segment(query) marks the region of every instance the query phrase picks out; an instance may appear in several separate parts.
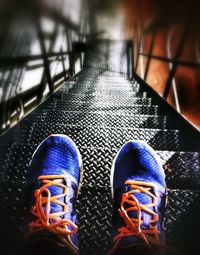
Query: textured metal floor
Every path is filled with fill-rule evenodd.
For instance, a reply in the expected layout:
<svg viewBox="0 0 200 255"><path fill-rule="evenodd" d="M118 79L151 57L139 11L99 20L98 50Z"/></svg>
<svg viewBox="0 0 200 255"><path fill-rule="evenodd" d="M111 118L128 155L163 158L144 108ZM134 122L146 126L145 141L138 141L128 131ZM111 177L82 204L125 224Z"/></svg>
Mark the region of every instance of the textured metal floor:
<svg viewBox="0 0 200 255"><path fill-rule="evenodd" d="M86 56L84 69L75 77L42 104L27 117L0 138L1 165L0 200L0 224L1 228L0 249L0 254L22 254L23 238L29 217L29 211L28 207L29 196L26 186L27 167L33 152L39 143L51 133L61 133L69 135L79 146L83 158L84 168L83 188L77 202L80 244L81 254L105 254L111 240L112 218L112 199L111 199L109 178L112 161L117 151L124 142L133 139L141 139L147 141L160 155L166 167L167 183L169 190L169 200L166 210L164 225L166 232L166 240L168 245L175 249L175 254L187 254L198 241L198 231L200 224L199 218L200 214L200 156L198 146L187 147L186 135L181 128L185 123L181 118L176 121L176 114L173 114L157 95L153 96L136 76L131 82L127 77L127 66L125 44L121 42L111 42L107 41L97 43ZM193 143L196 139L196 133L188 126L189 140ZM116 54L120 54L120 63L117 62Z"/></svg>

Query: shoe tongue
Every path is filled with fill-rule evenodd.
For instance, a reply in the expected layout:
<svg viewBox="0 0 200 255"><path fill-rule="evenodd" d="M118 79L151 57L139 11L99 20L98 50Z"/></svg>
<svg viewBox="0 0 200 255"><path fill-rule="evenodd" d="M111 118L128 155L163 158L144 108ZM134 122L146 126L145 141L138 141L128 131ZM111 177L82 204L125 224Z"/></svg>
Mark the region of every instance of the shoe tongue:
<svg viewBox="0 0 200 255"><path fill-rule="evenodd" d="M147 194L143 192L137 192L139 193L134 193L133 195L140 205L143 205L152 204L152 197ZM149 213L141 209L141 220L144 222L141 225L141 226L143 229L148 228L150 224L150 220L152 219L152 214ZM132 218L138 218L138 210L132 210L128 212L129 217ZM131 185L125 185L126 192L133 190L134 189L129 186ZM127 203L124 204L125 209L130 207L131 205ZM153 209L151 206L149 209ZM134 200L130 198L133 202ZM144 181L142 180L137 180L140 181Z"/></svg>
<svg viewBox="0 0 200 255"><path fill-rule="evenodd" d="M126 236L126 237L121 239L120 246L121 248L125 248L130 246L130 244L138 245L142 245L144 244L144 240L143 240L137 236L131 235L133 236ZM152 202L152 198L147 194L143 192L137 192L139 193L134 193L133 196L137 199L138 203L144 205L153 203ZM144 222L141 224L141 228L144 229L148 229L150 224L150 220L152 219L152 215L147 212L143 210L141 210L141 220ZM128 212L128 216L131 218L138 218L138 210L132 210ZM122 190L123 193L128 193L126 192L130 191L134 189L129 186L131 185L123 185ZM127 203L124 203L124 208L126 209L130 207L131 205ZM145 181L140 179L136 181ZM134 200L130 198L132 202Z"/></svg>
<svg viewBox="0 0 200 255"><path fill-rule="evenodd" d="M73 197L76 196L77 185L77 181L69 174L59 169L61 171L57 171L57 169L51 170L51 171L48 169L44 169L41 173L45 176L48 172L48 176L51 175L65 176L65 181L61 184L63 184L68 187L68 191L67 196L55 199L63 202L69 202L68 200ZM61 187L55 184L53 184L47 187L47 188L51 195L51 197L52 197L65 194L64 193L64 187ZM62 208L64 207L56 202L50 202L50 213L62 212L64 208ZM47 196L47 193L44 191L42 194L43 197ZM46 213L46 204L43 204L43 208ZM51 181L55 181L57 179L48 179L48 177L47 176L47 180ZM41 181L39 185L41 188L44 185Z"/></svg>
<svg viewBox="0 0 200 255"><path fill-rule="evenodd" d="M51 197L53 197L64 193L64 189L61 187L55 186L57 185L53 185L49 187L48 188L48 189L51 195ZM50 213L54 213L63 211L63 206L58 204L59 203L54 202L50 202ZM64 197L60 198L57 198L57 200L64 202ZM42 194L43 197L47 197L47 193L44 191ZM43 204L43 207L45 213L46 211L46 204ZM50 221L52 221L51 218Z"/></svg>

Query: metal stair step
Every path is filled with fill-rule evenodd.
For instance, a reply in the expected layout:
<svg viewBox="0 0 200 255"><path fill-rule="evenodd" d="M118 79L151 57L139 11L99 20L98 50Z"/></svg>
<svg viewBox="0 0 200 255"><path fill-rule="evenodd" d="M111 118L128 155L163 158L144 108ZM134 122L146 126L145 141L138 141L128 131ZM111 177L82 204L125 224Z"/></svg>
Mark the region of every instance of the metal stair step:
<svg viewBox="0 0 200 255"><path fill-rule="evenodd" d="M104 187L110 185L109 181L109 177L111 166L112 161L117 150L113 148L105 148L99 149L91 147L79 147L82 157L84 168L84 177L82 185L95 185ZM15 181L27 183L26 182L28 167L29 163L34 152L38 145L31 143L33 144L27 143L14 143L12 146L3 148L8 151L5 159L2 163L2 170L1 168L2 176L1 181L5 182L8 181Z"/></svg>
<svg viewBox="0 0 200 255"><path fill-rule="evenodd" d="M40 121L56 123L58 122L68 124L73 124L79 126L108 126L117 128L118 127L152 128L158 128L162 129L167 127L167 120L166 116L143 115L127 114L120 114L116 113L116 114L104 112L88 112L84 113L81 111L56 111L50 112L43 110L40 114L34 115L30 121L34 121L37 119L39 123Z"/></svg>
<svg viewBox="0 0 200 255"><path fill-rule="evenodd" d="M168 201L165 214L164 223L165 229L166 241L168 245L174 247L175 251L179 251L178 254L190 254L191 250L191 246L188 246L189 242L192 247L198 246L197 242L197 238L194 236L198 236L199 229L200 225L199 221L200 209L200 190L185 190L173 189L168 191Z"/></svg>
<svg viewBox="0 0 200 255"><path fill-rule="evenodd" d="M80 219L79 218L81 228L80 229L80 236L82 240L82 237L84 242L83 245L84 249L82 249L85 254L94 254L96 250L101 251L100 254L104 254L113 236L111 236L113 223L112 222L112 213L107 213L112 211L112 199L110 194L110 190L95 188L88 187L82 190L82 194L79 196L81 201L78 204ZM198 234L198 230L199 224L198 217L200 210L200 204L199 202L200 192L183 190L170 190L169 193L169 198L165 216L164 220L165 222L165 228L167 244L171 244L177 247L177 245L183 245L180 241L180 237L184 239L185 235L189 239L191 239L193 235L192 229L196 229ZM101 226L107 229L107 235L102 241L100 234L98 230ZM190 218L187 222L188 215L188 211L191 212L191 207L193 211L191 214L195 216ZM92 225L93 227L94 234L89 231ZM184 245L184 247L187 247L187 241ZM195 227L197 220L198 222L197 227ZM98 214L94 213L97 211L99 212ZM190 230L187 233L187 228ZM101 203L97 201L104 201ZM85 235L87 238L84 239ZM105 242L106 237L107 241ZM83 207L82 202L84 205Z"/></svg>
<svg viewBox="0 0 200 255"><path fill-rule="evenodd" d="M146 98L151 101L152 101L152 99L147 97L146 93L135 93L125 97L120 95L115 95L113 96L109 94L102 95L102 94L89 94L82 93L84 94L78 93L64 93L60 91L57 91L50 97L54 98L65 99L63 100L71 99L86 100L90 100L95 99L100 101L103 100L112 100L121 102L128 100L135 100L135 98Z"/></svg>
<svg viewBox="0 0 200 255"><path fill-rule="evenodd" d="M139 92L141 91L135 92L137 91L129 92L125 92L121 91L120 93L113 91L112 92L108 91L95 92L81 91L81 92L77 90L78 91L71 91L71 89L66 87L63 87L56 91L56 93L52 95L55 96L60 96L61 94L65 96L72 95L72 96L75 95L79 94L80 95L86 96L86 95L90 96L113 97L119 97L124 98L124 97L128 98L133 97L142 97L146 98L147 97L147 93L145 92Z"/></svg>
<svg viewBox="0 0 200 255"><path fill-rule="evenodd" d="M198 152L194 152L172 151L158 151L159 156L160 156L164 163L166 168L166 179L169 188L186 189L199 189L200 191L200 153Z"/></svg>
<svg viewBox="0 0 200 255"><path fill-rule="evenodd" d="M113 202L111 196L110 187L88 186L83 186L77 200L77 216L80 227L79 229L80 249L83 254L94 254L97 250L101 252L101 254L105 254L112 237ZM199 228L200 198L200 191L176 190L168 190L168 202L164 219L164 224L167 244L177 247L181 245L183 249L187 249L188 241L184 244L179 240L190 240L194 235L194 229L198 233ZM17 249L22 246L24 233L24 227L26 223L28 223L30 210L27 206L28 199L29 197L26 191L25 183L8 181L0 184L0 190L1 195L4 199L4 202L1 206L1 212L2 216L0 220L2 230L4 234L2 237L1 241L8 241L12 242L12 247L6 247L6 251L13 251L13 247ZM9 229L7 226L7 222L9 222Z"/></svg>
<svg viewBox="0 0 200 255"><path fill-rule="evenodd" d="M90 67L84 67L84 69L79 73L76 75L81 79L91 77L92 77L96 78L97 76L100 77L106 77L104 78L110 77L117 78L121 77L123 78L127 78L127 75L123 73L120 73L116 71L112 71L102 70Z"/></svg>
<svg viewBox="0 0 200 255"><path fill-rule="evenodd" d="M28 222L28 218L30 215L30 211L27 207L25 203L25 187L23 183L19 183L15 181L1 182L0 180L0 193L2 204L0 204L1 208L1 215L0 219L1 229L4 233L1 237L1 254L14 254L18 255L22 254L22 249L24 246L24 239L25 227ZM13 245L8 245L9 240ZM9 221L9 227L7 226Z"/></svg>
<svg viewBox="0 0 200 255"><path fill-rule="evenodd" d="M113 160L115 156L119 149L115 147L110 145L101 148L87 147L79 147L82 157L84 169L84 176L82 185L85 186L89 185L94 186L96 185L102 187L110 186L110 172ZM173 155L177 154L177 165L176 161L172 161L171 166L173 168L173 172L166 171L166 177L167 187L171 189L199 190L199 186L200 166L199 167L200 154L196 152L197 153L183 152L167 152L157 151L163 160L163 155L167 153L168 154L167 158L169 158L169 153L173 158ZM34 143L15 143L9 147L5 147L4 150L7 151L7 155L4 161L2 161L2 167L1 171L2 175L1 177L1 181L9 181L7 180L26 182L26 177L29 163L31 159L33 152L37 148L38 144ZM190 165L191 172L189 172L187 168L189 163ZM179 185L178 180L178 176L180 176L180 183L185 185ZM195 178L198 179L195 185L191 186L194 182ZM193 161L188 161L188 157L192 157ZM188 177L188 183L185 181ZM187 169L186 173L183 172ZM166 162L164 160L163 164Z"/></svg>
<svg viewBox="0 0 200 255"><path fill-rule="evenodd" d="M96 80L82 80L84 81L77 82L76 85L77 86L82 88L93 87L97 89L109 89L126 90L124 91L128 90L139 89L140 85L138 84L127 82L127 81L123 83L121 82L114 82L116 81L110 82L112 81L104 82Z"/></svg>
<svg viewBox="0 0 200 255"><path fill-rule="evenodd" d="M93 242L92 247L93 252L98 247L104 253L108 246L111 234L112 208L112 202L110 192L110 188L97 189L87 188L83 187L77 201L77 219L80 225L79 231L80 247L81 252L84 253L88 251L88 244L91 252L91 246L89 243ZM3 198L4 196L4 203L1 208L1 213L2 217L0 219L1 229L4 234L1 240L7 243L8 239L12 244L12 245L4 247L6 253L2 254L12 254L14 249L20 253L23 247L25 226L29 223L30 217L30 209L28 206L28 201L30 204L30 195L24 183L18 182L11 182L0 183L0 191ZM93 234L88 230L89 224L93 229ZM92 236L96 239L91 240ZM95 199L96 199L96 205L94 205ZM88 243L85 241L89 238ZM9 229L7 223L9 221ZM88 254L95 254L93 253L85 253ZM88 233L86 235L86 228Z"/></svg>
<svg viewBox="0 0 200 255"><path fill-rule="evenodd" d="M120 78L122 77L117 78L113 77L105 77L99 76L93 77L88 76L84 77L77 77L79 78L75 80L76 82L76 84L84 86L101 86L116 87L127 88L140 87L140 84L135 80L130 80L126 78ZM73 82L73 79L72 80ZM67 81L66 82L67 84Z"/></svg>
<svg viewBox="0 0 200 255"><path fill-rule="evenodd" d="M15 143L10 146L10 147L6 145L4 146L7 151L7 154L5 159L2 163L1 169L2 175L1 181L5 182L9 181L18 182L26 182L27 175L27 169L32 156L34 151L37 147L35 145L19 143L19 144Z"/></svg>
<svg viewBox="0 0 200 255"><path fill-rule="evenodd" d="M111 237L112 221L112 200L109 187L100 187L96 186L83 186L77 202L78 216L78 220L80 225L79 234L82 244L82 250L87 254L91 254L91 250L101 249L107 245L108 245ZM182 190L176 190L168 190L168 202L164 219L165 225L166 240L168 244L178 246L180 238L191 238L194 234L194 229L198 230L199 226L198 220L200 211L200 191ZM15 182L6 183L0 184L1 190L1 196L4 197L4 202L1 206L1 227L4 234L12 243L12 248L14 246L19 247L23 239L23 228L28 217L28 211L25 201L25 186L23 183ZM103 227L104 234L102 239L99 230ZM8 230L6 222L9 222L9 226L12 227L12 231ZM91 225L93 228L92 237L91 235ZM91 245L92 239L95 243Z"/></svg>
<svg viewBox="0 0 200 255"><path fill-rule="evenodd" d="M118 148L122 145L129 140L144 140L148 142L154 149L161 150L176 150L180 149L182 145L182 141L179 134L179 130L171 130L151 129L121 128L99 127L79 127L71 125L59 124L40 124L34 123L29 132L23 136L29 143L33 143L38 144L45 138L49 135L54 133L58 133L65 134L71 137L75 142L78 146L93 147L97 147L112 146Z"/></svg>
<svg viewBox="0 0 200 255"><path fill-rule="evenodd" d="M200 188L200 165L199 167L200 156L198 152L175 152L167 152L168 155L171 154L171 159L167 155L168 161L172 161L170 167L173 169L172 172L166 171L166 180L168 188L179 189L184 189L191 190ZM111 147L98 148L88 147L79 147L83 158L84 166L84 176L83 185L95 185L96 180L98 180L98 185L103 186L109 185L109 175L113 159L116 154L118 149ZM6 163L3 168L3 171L6 172L4 178L8 179L25 181L26 169L31 158L33 152L37 146L34 144L14 144L8 152ZM163 160L163 154L167 154L165 152L158 151L158 153ZM176 158L172 157L176 154ZM189 161L190 158L194 161ZM164 160L164 164L167 159ZM190 168L187 166L190 165Z"/></svg>
<svg viewBox="0 0 200 255"><path fill-rule="evenodd" d="M124 92L133 91L139 91L140 87L140 86L138 83L137 85L135 84L127 83L126 86L119 83L118 85L113 82L114 83L98 83L98 81L94 82L95 81L82 80L77 82L73 85L71 82L70 84L66 83L62 88L61 86L61 90L64 88L69 86L73 88L71 89L85 90L83 89L87 90L91 89L96 90L101 90L99 91L105 90L109 90L126 91Z"/></svg>
<svg viewBox="0 0 200 255"><path fill-rule="evenodd" d="M120 88L122 89L118 88L112 88L104 87L98 88L98 87L96 88L92 86L79 86L77 85L70 89L70 92L76 93L74 92L85 93L102 93L106 92L106 93L110 92L112 94L113 92L113 94L117 93L118 94L122 93L124 94L128 93L137 92L139 91L139 88L129 88L131 89L127 88L128 89Z"/></svg>
<svg viewBox="0 0 200 255"><path fill-rule="evenodd" d="M97 75L95 76L87 76L78 75L76 81L81 82L89 82L94 84L94 85L98 83L99 84L101 83L117 85L125 86L128 85L136 85L139 83L135 80L130 80L126 77L118 77ZM72 79L73 81L73 78Z"/></svg>
<svg viewBox="0 0 200 255"><path fill-rule="evenodd" d="M46 111L45 116L48 112L54 116L53 112L66 111L65 106L66 105L62 105L55 108L50 107L51 98L48 99L36 109L36 110L21 121L13 128L6 134L1 138L1 142L2 144L7 143L11 143L15 141L20 141L26 136L30 129L32 124L31 121L35 122L36 119L35 116L39 116L44 111L43 108ZM124 110L122 107L118 110L116 110L116 107L103 108L102 107L100 111L98 107L96 111L92 106L92 109L88 106L81 105L80 107L76 106L74 108L70 107L71 112L74 112L74 110L79 112L81 111L83 116L86 114L91 114L91 113L104 115L102 114L121 115L119 114L125 115L130 117L136 115L141 115L139 114L146 115L154 115L158 112L158 107L156 106L147 107L147 106L139 106L126 107ZM59 119L55 119L56 122L59 122Z"/></svg>
<svg viewBox="0 0 200 255"><path fill-rule="evenodd" d="M72 99L60 98L62 99L54 98L52 96L52 102L63 103L61 102L68 104L90 104L96 107L103 106L116 106L125 105L123 106L130 105L151 105L151 99L149 98L134 98L121 100L113 99L109 99L107 100L104 98L103 97L99 99L98 98L88 99L87 100L83 98L70 98Z"/></svg>
<svg viewBox="0 0 200 255"><path fill-rule="evenodd" d="M123 83L107 82L103 82L101 83L97 81L83 81L76 83L76 86L82 88L86 88L93 87L94 89L105 90L109 89L114 90L122 90L126 91L139 90L140 86L141 85L136 85L126 82L128 83L121 84Z"/></svg>
<svg viewBox="0 0 200 255"><path fill-rule="evenodd" d="M133 104L126 105L122 104L117 106L113 106L107 105L108 104L102 105L94 106L87 102L85 103L80 102L78 103L58 102L52 102L47 105L46 106L46 110L57 111L69 110L72 111L80 111L84 112L89 111L97 111L101 110L102 111L116 113L114 112L123 113L128 113L141 114L154 115L158 114L158 106L136 105L131 105Z"/></svg>

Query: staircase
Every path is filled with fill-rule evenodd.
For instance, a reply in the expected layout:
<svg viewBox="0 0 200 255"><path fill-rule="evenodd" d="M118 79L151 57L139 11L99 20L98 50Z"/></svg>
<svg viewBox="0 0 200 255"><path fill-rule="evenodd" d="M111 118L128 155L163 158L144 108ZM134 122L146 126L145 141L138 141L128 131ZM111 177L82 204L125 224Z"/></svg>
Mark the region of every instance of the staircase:
<svg viewBox="0 0 200 255"><path fill-rule="evenodd" d="M26 180L27 168L33 152L41 141L52 133L61 133L70 136L78 146L82 155L84 167L84 176L82 189L77 202L80 245L81 254L105 254L111 241L112 219L112 200L110 192L110 172L112 161L117 151L126 141L136 139L144 140L154 148L162 159L165 170L169 196L164 223L167 244L174 252L169 248L169 254L192 254L191 249L198 245L198 232L200 225L200 137L199 133L178 114L143 81L135 74L131 80L127 76L129 65L125 41L97 41L89 46L89 50L86 54L83 70L67 82L56 92L14 127L0 137L1 168L0 175L0 224L1 228L0 249L0 255L11 254L17 255L23 253L23 237L26 230L29 218L29 212L28 203L30 196L26 188Z"/></svg>

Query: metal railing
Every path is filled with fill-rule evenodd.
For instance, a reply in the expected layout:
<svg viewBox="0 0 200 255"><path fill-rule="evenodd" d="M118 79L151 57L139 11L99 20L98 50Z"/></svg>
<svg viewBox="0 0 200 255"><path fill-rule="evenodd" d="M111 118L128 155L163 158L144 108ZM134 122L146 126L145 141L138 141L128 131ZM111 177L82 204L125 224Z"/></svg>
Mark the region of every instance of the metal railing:
<svg viewBox="0 0 200 255"><path fill-rule="evenodd" d="M177 1L168 0L160 2L147 0L141 1L130 0L128 1L123 1L123 5L125 14L125 31L128 37L133 40L134 56L133 54L134 64L134 71L152 87L161 96L179 112L185 116L186 118L199 127L200 125L198 116L200 113L199 100L198 96L199 92L199 86L200 78L199 74L200 64L200 39L199 28L200 20L198 12L200 6L200 2L195 0L187 1L182 1L180 5Z"/></svg>
<svg viewBox="0 0 200 255"><path fill-rule="evenodd" d="M200 67L200 63L198 59L198 53L200 50L200 45L193 45L193 47L197 47L196 55L193 61L182 58L184 50L187 45L188 41L188 34L189 28L185 25L182 29L180 36L176 38L177 42L177 46L176 49L173 49L173 55L172 52L172 48L171 42L175 39L170 37L170 32L168 32L167 39L165 43L167 50L166 54L161 55L153 53L156 46L155 41L157 34L157 30L145 33L141 33L137 45L135 46L135 50L134 54L136 55L135 60L134 72L138 73L148 84L148 77L153 76L150 69L154 61L160 62L161 69L163 64L167 64L168 72L166 70L166 80L164 84L159 84L163 91L161 95L167 102L173 94L174 106L178 112L182 113L181 109L186 102L181 101L181 96L182 91L180 82L177 81L177 72L179 68L183 67L188 69L192 72L195 73L199 72ZM146 35L152 38L149 41L149 45L148 52L143 50L143 41ZM198 84L196 84L196 93L198 93ZM140 72L138 72L139 68L139 62L142 66L142 69L140 65ZM187 82L187 86L190 87L189 79ZM159 75L159 70L158 68L157 75ZM142 64L141 59L143 59ZM152 85L149 83L150 87ZM153 75L156 76L156 74Z"/></svg>
<svg viewBox="0 0 200 255"><path fill-rule="evenodd" d="M51 94L62 84L76 73L76 63L77 61L81 70L83 63L83 52L81 47L87 40L87 33L81 25L86 23L84 15L81 15L82 19L78 25L72 22L70 18L53 8L41 4L37 1L31 1L28 10L23 11L23 18L19 15L15 15L6 27L7 33L4 35L5 29L1 31L0 40L1 47L0 56L0 86L2 93L0 96L0 134L16 123L25 115L36 106L42 102L45 97ZM26 88L22 86L25 75L29 72L33 73L42 69L41 76L39 83L33 85ZM51 32L44 31L41 20L44 18L49 20L54 27ZM34 41L37 44L39 53L36 54L31 52L31 47ZM59 46L55 51L55 45L59 40ZM19 21L20 27L15 25ZM59 71L56 70L58 65ZM34 10L33 15L31 10ZM26 23L23 27L23 22ZM18 6L19 9L23 7ZM78 41L78 47L76 43Z"/></svg>

